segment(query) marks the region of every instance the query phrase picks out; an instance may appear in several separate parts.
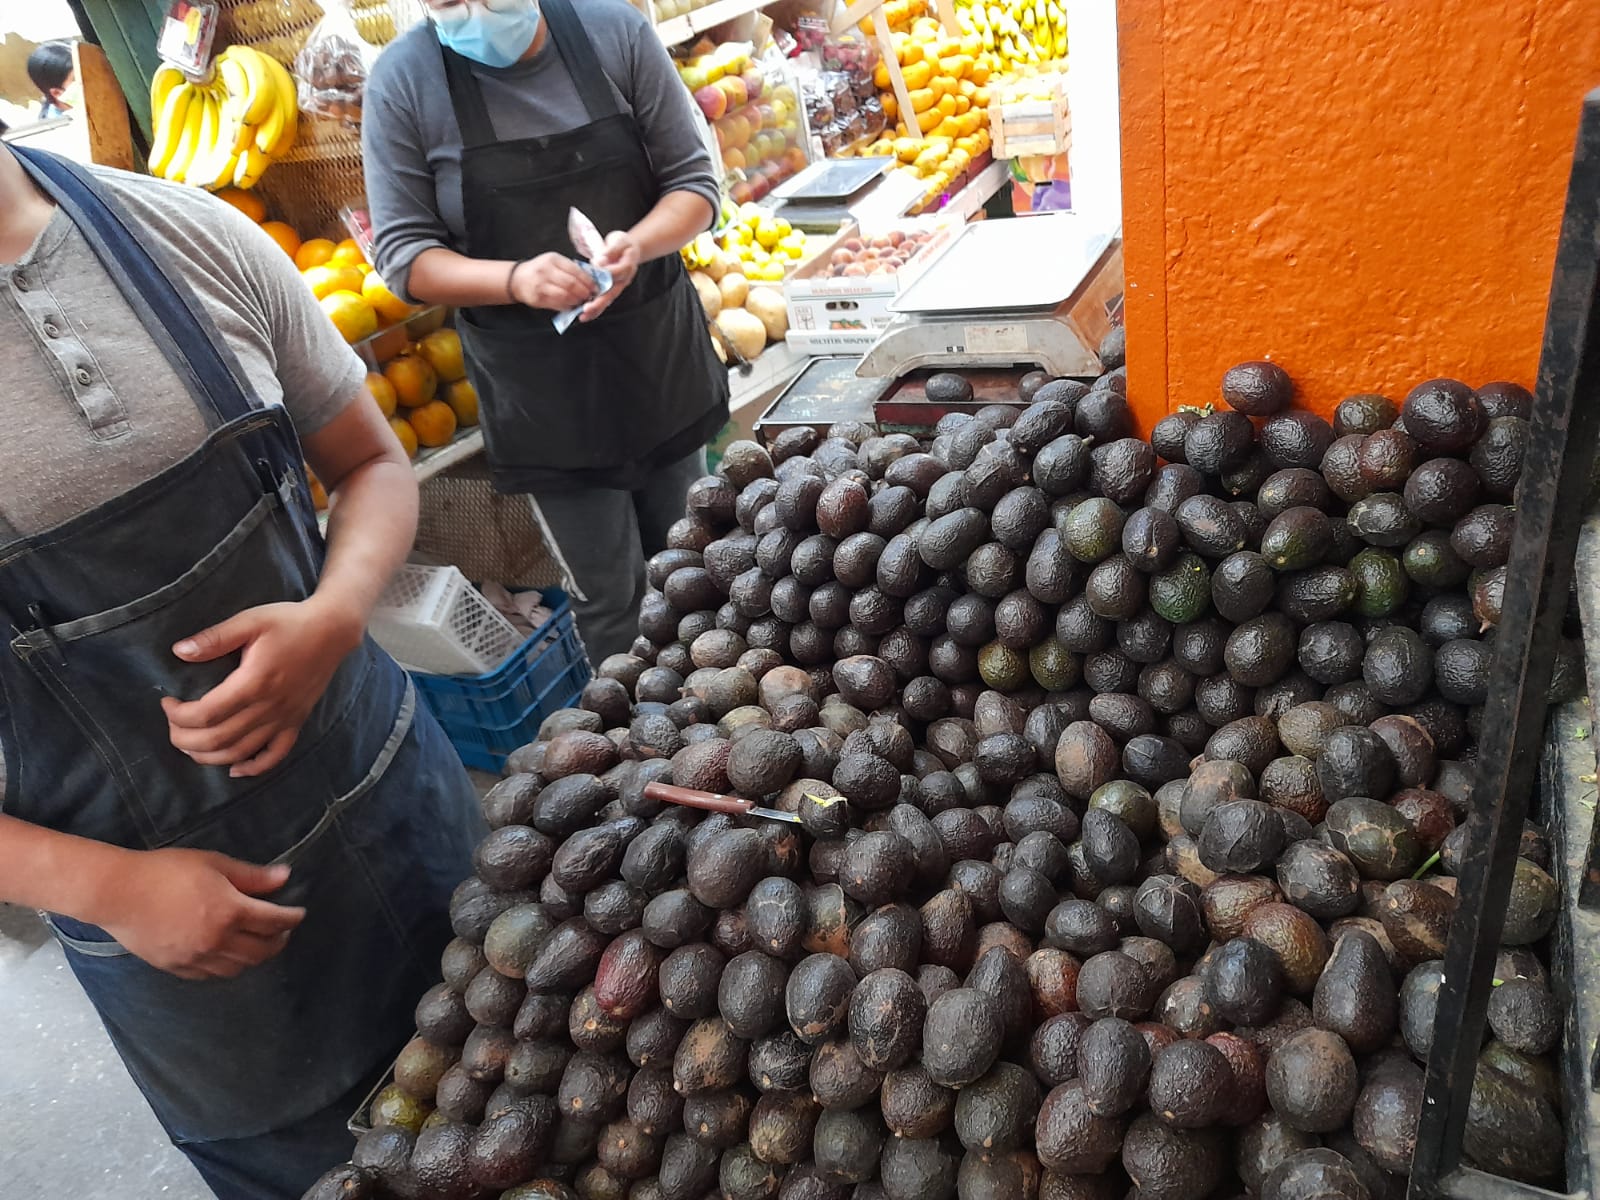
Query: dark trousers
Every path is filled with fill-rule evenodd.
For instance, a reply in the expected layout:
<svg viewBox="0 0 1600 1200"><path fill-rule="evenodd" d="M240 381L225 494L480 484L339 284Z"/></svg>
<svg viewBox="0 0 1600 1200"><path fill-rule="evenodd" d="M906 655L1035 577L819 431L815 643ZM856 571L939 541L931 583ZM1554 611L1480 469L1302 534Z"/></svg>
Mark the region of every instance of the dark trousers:
<svg viewBox="0 0 1600 1200"><path fill-rule="evenodd" d="M667 530L685 514L685 497L691 483L707 473L703 449L659 469L641 488L631 491L597 488L535 494L534 498L582 597L573 597L576 620L591 662L597 666L608 655L627 652L638 635L636 620L645 589L645 561L666 546Z"/></svg>
<svg viewBox="0 0 1600 1200"><path fill-rule="evenodd" d="M346 1124L389 1064L375 1065L374 1073L328 1107L288 1127L253 1137L207 1142L176 1143L220 1200L297 1200L324 1171L349 1160L355 1144Z"/></svg>

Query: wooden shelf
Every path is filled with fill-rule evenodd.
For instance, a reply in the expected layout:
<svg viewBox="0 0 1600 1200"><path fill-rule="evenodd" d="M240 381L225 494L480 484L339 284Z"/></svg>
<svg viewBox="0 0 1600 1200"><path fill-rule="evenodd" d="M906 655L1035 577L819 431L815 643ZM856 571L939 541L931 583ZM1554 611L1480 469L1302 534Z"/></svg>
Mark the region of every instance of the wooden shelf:
<svg viewBox="0 0 1600 1200"><path fill-rule="evenodd" d="M771 0L714 0L714 2L689 13L660 22L656 26L657 34L668 47L679 45L716 26L765 7Z"/></svg>

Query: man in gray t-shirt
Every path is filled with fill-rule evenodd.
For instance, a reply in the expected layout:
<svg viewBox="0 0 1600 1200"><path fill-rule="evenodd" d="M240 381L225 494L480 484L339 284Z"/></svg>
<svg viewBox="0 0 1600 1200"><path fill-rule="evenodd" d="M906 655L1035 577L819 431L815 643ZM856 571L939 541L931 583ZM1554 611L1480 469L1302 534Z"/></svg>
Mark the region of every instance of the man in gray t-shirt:
<svg viewBox="0 0 1600 1200"><path fill-rule="evenodd" d="M677 252L712 223L720 201L702 118L647 17L622 0L425 0L429 19L405 32L378 58L366 87L362 136L368 200L377 241L376 268L391 289L413 300L456 305L469 374L479 396L488 456L498 490L532 495L575 585L577 621L592 661L629 649L635 637L646 559L663 548L688 486L704 471L704 447L727 421L728 379L711 346L704 315ZM574 207L593 220L606 245L584 253L616 281L603 295L573 261L566 220ZM580 322L560 334L551 326L553 313L582 307Z"/></svg>

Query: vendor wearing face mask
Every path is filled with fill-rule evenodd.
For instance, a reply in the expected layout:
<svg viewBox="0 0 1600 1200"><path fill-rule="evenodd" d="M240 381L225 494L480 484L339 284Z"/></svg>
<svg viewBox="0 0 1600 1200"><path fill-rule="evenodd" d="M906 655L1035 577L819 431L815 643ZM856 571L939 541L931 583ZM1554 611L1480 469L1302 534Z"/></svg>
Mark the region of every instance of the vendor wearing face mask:
<svg viewBox="0 0 1600 1200"><path fill-rule="evenodd" d="M728 376L715 357L701 308L677 252L713 222L719 194L699 115L648 19L624 0L583 0L580 20L575 0L428 0L429 20L407 31L381 54L366 88L362 136L369 206L377 237L376 268L390 287L415 301L454 305L482 410L488 457L500 492L532 494L578 586L578 622L592 660L627 650L635 636L645 559L663 547L690 483L705 471L704 447L727 420ZM567 220L576 207L605 235L605 251L594 260L614 281L604 294L576 263ZM582 304L582 316L563 335L551 324L554 314Z"/></svg>

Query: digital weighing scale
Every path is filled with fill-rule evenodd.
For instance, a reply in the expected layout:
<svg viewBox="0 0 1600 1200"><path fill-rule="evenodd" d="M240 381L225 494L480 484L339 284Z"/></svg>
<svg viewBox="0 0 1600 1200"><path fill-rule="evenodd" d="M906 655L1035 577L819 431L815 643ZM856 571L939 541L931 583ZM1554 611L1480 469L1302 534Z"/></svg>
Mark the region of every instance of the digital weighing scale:
<svg viewBox="0 0 1600 1200"><path fill-rule="evenodd" d="M836 233L842 223L853 219L849 208L860 200L862 192L876 184L897 160L887 157L871 157L823 161L813 164L774 190L770 197L782 204L774 211L776 216L789 222L792 227L808 233Z"/></svg>
<svg viewBox="0 0 1600 1200"><path fill-rule="evenodd" d="M971 225L889 306L897 315L858 364L857 374L864 379L891 381L874 405L881 426L924 427L948 411L974 411L988 403L1018 403L1017 382L1028 371L1043 370L1056 377L1095 378L1103 371L1096 349L1111 328L1123 293L1121 242L1116 232L1090 231L1074 213L1058 213L979 222ZM973 385L973 401L960 404L930 404L923 388L929 375L942 371L957 371Z"/></svg>
<svg viewBox="0 0 1600 1200"><path fill-rule="evenodd" d="M756 428L765 442L791 426L809 426L823 432L834 422L852 420L874 423L882 430L925 430L950 411L974 411L990 403L1019 404L1018 383L1023 374L1039 368L1059 377L1093 378L1103 373L1096 349L1111 328L1123 294L1121 242L1115 233L1087 233L1073 213L985 221L969 226L890 306L898 314L863 358L815 358L762 415ZM963 403L930 403L924 390L927 377L941 371L957 372L973 386L973 400Z"/></svg>

